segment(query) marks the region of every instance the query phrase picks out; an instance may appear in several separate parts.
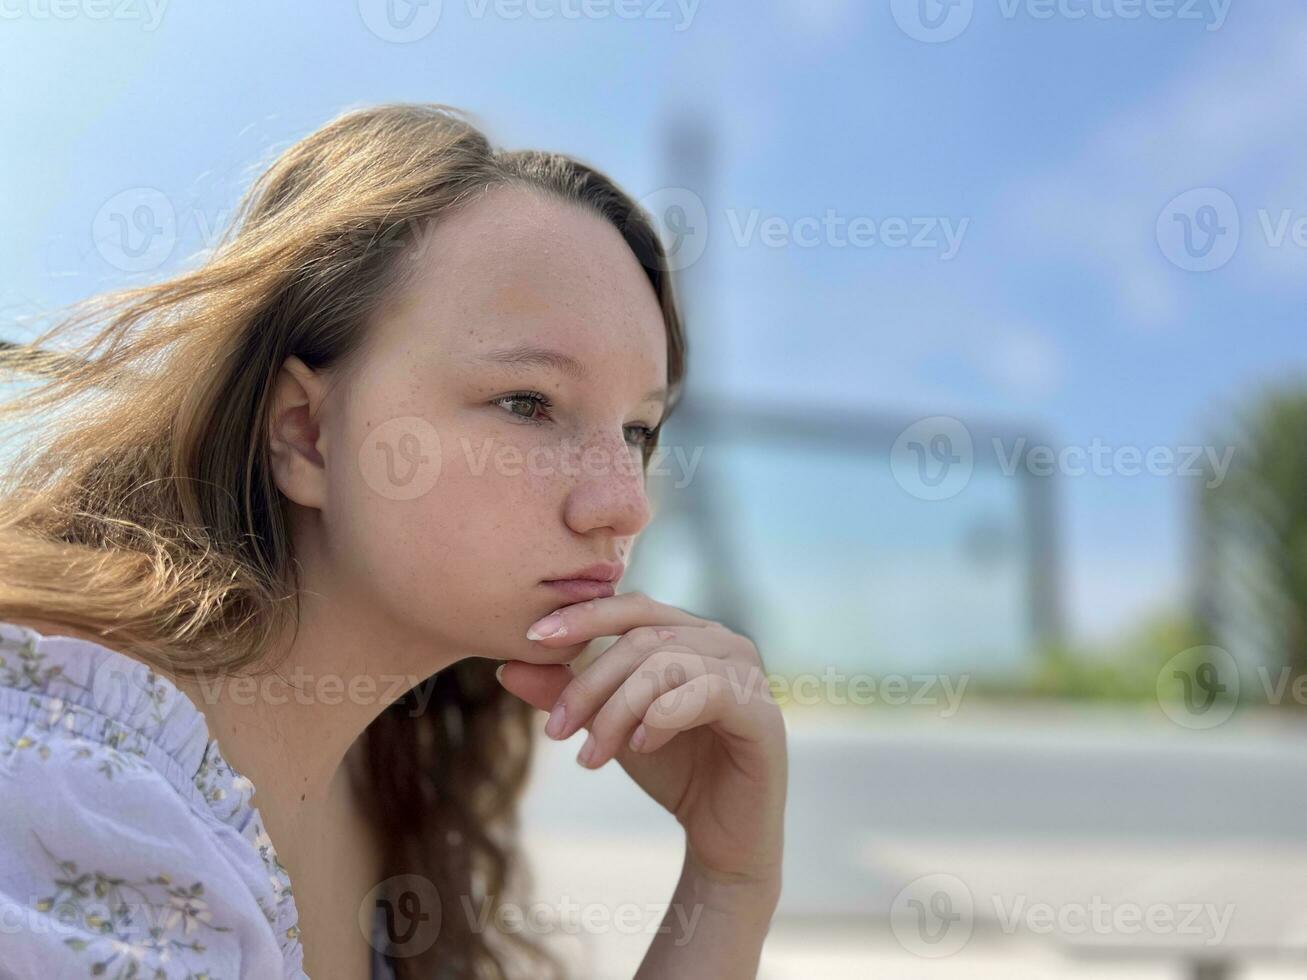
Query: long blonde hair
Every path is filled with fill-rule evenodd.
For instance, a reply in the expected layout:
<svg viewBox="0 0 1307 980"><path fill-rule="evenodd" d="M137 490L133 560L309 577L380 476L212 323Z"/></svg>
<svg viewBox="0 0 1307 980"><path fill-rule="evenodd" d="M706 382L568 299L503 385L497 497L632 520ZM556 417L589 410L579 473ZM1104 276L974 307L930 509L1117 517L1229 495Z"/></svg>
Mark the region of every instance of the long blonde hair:
<svg viewBox="0 0 1307 980"><path fill-rule="evenodd" d="M316 369L342 364L359 349L368 320L417 265L406 261L424 229L497 186L525 185L589 207L616 226L646 271L666 320L671 413L681 391L687 348L664 250L646 213L603 173L562 155L532 151L498 152L458 108L423 102L350 110L288 148L252 183L218 244L197 268L156 284L122 289L83 301L33 340L0 350L0 373L21 387L0 409L17 450L0 480L0 619L53 621L82 630L161 668L234 672L269 668L268 644L298 619L298 582L282 499L270 473L266 422L275 378L288 355ZM516 846L517 806L530 765L533 708L504 691L493 677L494 661L472 657L438 673L429 702L407 696L384 710L355 748L360 791L385 842L387 875L420 874L443 896L466 895L497 909L516 870L529 882ZM553 956L518 935L483 936L458 916L445 915L437 942L425 955L393 960L401 980L424 976L507 977L505 957L524 953L534 977L559 967Z"/></svg>

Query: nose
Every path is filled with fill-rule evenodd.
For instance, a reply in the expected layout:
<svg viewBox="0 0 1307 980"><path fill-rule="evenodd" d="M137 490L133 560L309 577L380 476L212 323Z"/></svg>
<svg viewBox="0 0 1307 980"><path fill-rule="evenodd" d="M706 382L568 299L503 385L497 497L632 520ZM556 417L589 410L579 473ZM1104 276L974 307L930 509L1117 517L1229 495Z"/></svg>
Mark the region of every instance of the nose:
<svg viewBox="0 0 1307 980"><path fill-rule="evenodd" d="M567 498L565 519L570 528L580 534L587 534L606 527L617 537L634 537L645 527L651 518L651 508L647 492L642 452L622 438L604 436L589 440L576 463L575 482Z"/></svg>

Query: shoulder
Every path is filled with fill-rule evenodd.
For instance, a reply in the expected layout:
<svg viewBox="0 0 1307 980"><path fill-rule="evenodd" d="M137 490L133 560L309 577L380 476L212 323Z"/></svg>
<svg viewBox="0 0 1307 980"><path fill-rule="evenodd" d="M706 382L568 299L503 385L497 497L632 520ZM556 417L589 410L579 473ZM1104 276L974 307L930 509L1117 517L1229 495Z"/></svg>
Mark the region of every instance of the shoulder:
<svg viewBox="0 0 1307 980"><path fill-rule="evenodd" d="M280 976L281 960L262 911L210 826L169 779L131 745L82 735L60 726L57 716L52 724L0 725L0 909L7 974L15 977L122 976L236 978L251 974L251 964L263 959L268 970L251 975Z"/></svg>

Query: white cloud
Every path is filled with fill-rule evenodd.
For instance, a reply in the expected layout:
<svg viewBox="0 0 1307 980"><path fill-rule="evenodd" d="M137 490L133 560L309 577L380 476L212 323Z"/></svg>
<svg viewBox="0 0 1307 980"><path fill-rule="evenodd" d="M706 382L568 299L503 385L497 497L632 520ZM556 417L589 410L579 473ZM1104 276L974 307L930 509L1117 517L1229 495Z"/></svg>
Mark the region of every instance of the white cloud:
<svg viewBox="0 0 1307 980"><path fill-rule="evenodd" d="M853 30L859 7L851 0L783 0L775 6L781 26L797 32L809 41L825 41L839 35L846 35Z"/></svg>
<svg viewBox="0 0 1307 980"><path fill-rule="evenodd" d="M1307 132L1301 124L1301 106L1307 97L1307 15L1277 6L1273 21L1249 25L1246 35L1235 35L1233 22L1213 41L1200 47L1195 60L1154 95L1136 104L1092 134L1071 160L1062 160L1040 173L1024 176L1003 194L1009 229L1022 251L1034 251L1071 256L1114 284L1122 318L1133 327L1170 325L1183 314L1186 274L1165 262L1154 236L1155 220L1170 199L1193 187L1214 186L1230 191L1239 205L1244 227L1239 259L1220 274L1246 278L1249 286L1272 281L1289 288L1302 289L1301 257L1265 247L1256 213L1262 207L1278 211L1303 200L1301 178L1290 185L1276 179L1280 169L1299 174L1307 163Z"/></svg>
<svg viewBox="0 0 1307 980"><path fill-rule="evenodd" d="M1053 394L1060 385L1063 373L1063 362L1060 350L1048 333L1028 327L1001 327L993 341L977 354L985 374L995 383L1021 396L1033 399L1045 398Z"/></svg>

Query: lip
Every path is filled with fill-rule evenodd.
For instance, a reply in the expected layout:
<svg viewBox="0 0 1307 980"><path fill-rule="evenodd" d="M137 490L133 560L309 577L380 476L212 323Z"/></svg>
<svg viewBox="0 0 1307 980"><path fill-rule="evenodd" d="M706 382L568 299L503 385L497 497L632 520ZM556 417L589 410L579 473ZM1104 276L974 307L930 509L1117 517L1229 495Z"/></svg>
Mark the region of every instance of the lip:
<svg viewBox="0 0 1307 980"><path fill-rule="evenodd" d="M544 584L560 592L573 601L582 601L592 599L610 597L614 595L616 590L613 582L582 578L575 578L562 580L547 580Z"/></svg>
<svg viewBox="0 0 1307 980"><path fill-rule="evenodd" d="M584 568L576 570L555 579L545 580L550 582L565 581L590 580L605 583L616 583L622 576L625 570L624 563L616 561L606 561L596 563Z"/></svg>

